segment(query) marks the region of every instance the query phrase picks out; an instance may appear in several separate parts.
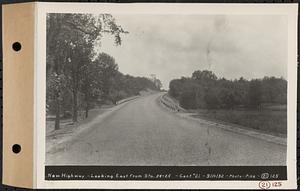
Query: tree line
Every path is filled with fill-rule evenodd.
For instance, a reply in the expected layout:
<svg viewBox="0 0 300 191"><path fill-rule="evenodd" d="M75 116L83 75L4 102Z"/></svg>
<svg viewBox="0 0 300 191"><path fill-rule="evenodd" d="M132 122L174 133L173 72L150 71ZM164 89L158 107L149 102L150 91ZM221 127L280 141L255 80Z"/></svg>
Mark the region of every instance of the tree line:
<svg viewBox="0 0 300 191"><path fill-rule="evenodd" d="M265 77L261 79L257 79L247 80L243 78L232 80L228 80L224 78L219 78L211 71L206 70L202 71L194 71L191 77L183 77L180 79L175 79L170 82L169 87L169 94L178 100L181 106L186 109L195 109L199 108L208 109L219 109L217 108L232 109L238 107L245 107L255 109L260 108L264 103L269 104L287 104L287 82L284 78L269 77Z"/></svg>
<svg viewBox="0 0 300 191"><path fill-rule="evenodd" d="M96 105L101 105L106 103L116 104L117 101L131 96L138 95L140 91L148 89L159 90L161 86L159 79L150 79L143 77L134 77L129 75L125 75L118 71L118 65L113 57L105 53L99 53L95 51L95 47L101 45L101 40L104 34L109 34L113 36L115 40L115 45L122 45L121 35L128 33L121 26L117 24L113 16L109 14L91 15L93 14L65 14L51 13L47 15L47 39L46 48L47 56L46 73L47 77L46 88L46 100L47 114L55 115L55 129L60 129L60 121L61 117L72 117L73 122L77 122L80 110L85 110L85 117L88 117L88 111Z"/></svg>

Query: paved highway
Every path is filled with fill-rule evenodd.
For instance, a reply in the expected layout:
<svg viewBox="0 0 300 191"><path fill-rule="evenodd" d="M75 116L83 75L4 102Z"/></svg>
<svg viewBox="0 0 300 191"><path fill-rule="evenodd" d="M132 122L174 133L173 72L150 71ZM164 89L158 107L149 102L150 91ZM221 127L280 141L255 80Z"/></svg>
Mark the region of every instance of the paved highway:
<svg viewBox="0 0 300 191"><path fill-rule="evenodd" d="M259 139L213 127L202 126L195 121L182 118L162 107L158 101L162 93L158 93L136 99L125 104L119 109L115 111L102 120L96 121L92 127L87 131L74 138L73 141L65 145L65 149L54 151L47 153L47 164L71 164L94 165L285 165L286 150L284 146L279 145Z"/></svg>

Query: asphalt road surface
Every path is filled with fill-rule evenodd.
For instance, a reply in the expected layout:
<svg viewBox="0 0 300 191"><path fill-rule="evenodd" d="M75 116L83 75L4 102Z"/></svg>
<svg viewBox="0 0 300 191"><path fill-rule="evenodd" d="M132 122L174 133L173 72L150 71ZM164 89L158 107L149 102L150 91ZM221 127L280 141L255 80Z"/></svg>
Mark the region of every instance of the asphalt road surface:
<svg viewBox="0 0 300 191"><path fill-rule="evenodd" d="M286 147L262 140L213 127L202 126L195 121L182 118L162 107L158 101L162 93L158 93L136 99L125 104L119 109L112 113L103 120L98 122L86 132L83 133L65 146L65 148L51 153L47 153L47 164L71 164L94 165L285 165L286 157Z"/></svg>

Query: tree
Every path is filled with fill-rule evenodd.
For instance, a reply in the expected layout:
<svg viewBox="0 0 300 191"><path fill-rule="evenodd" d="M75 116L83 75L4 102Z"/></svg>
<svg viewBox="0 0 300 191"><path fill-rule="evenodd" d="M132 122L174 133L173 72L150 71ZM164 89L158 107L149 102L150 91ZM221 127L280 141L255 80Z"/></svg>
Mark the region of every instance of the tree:
<svg viewBox="0 0 300 191"><path fill-rule="evenodd" d="M269 77L264 77L262 81L263 96L262 97L263 101L267 103L275 103L286 104L287 100L287 81L281 78Z"/></svg>
<svg viewBox="0 0 300 191"><path fill-rule="evenodd" d="M78 100L78 95L82 82L85 65L91 64L91 59L95 56L94 46L100 43L103 33L107 33L113 35L115 38L115 45L121 45L121 39L120 35L127 32L123 30L121 26L117 25L114 18L108 14L101 14L97 16L90 14L62 14L52 13L47 15L47 79L53 72L58 76L63 75L68 82L68 86L71 90L73 99L73 121L77 122ZM57 104L56 117L57 118L55 126L59 127L60 108L61 102L61 95L59 92L63 87L57 87L52 90L57 91L54 104Z"/></svg>
<svg viewBox="0 0 300 191"><path fill-rule="evenodd" d="M99 69L96 64L91 64L89 65L85 65L84 69L83 70L83 78L80 91L83 93L84 97L85 117L87 118L90 110L94 102L96 102L101 95L103 94L102 89L103 84L99 77L100 73Z"/></svg>
<svg viewBox="0 0 300 191"><path fill-rule="evenodd" d="M157 89L160 90L162 88L162 84L160 80L156 78L154 79L154 83Z"/></svg>
<svg viewBox="0 0 300 191"><path fill-rule="evenodd" d="M227 89L222 89L220 92L220 101L222 104L222 106L228 109L232 109L237 105L238 101L237 95L233 90Z"/></svg>
<svg viewBox="0 0 300 191"><path fill-rule="evenodd" d="M217 80L217 76L211 71L205 70L202 71L198 70L194 72L193 71L192 78L192 79L196 80L202 83L208 83L215 82Z"/></svg>
<svg viewBox="0 0 300 191"><path fill-rule="evenodd" d="M46 86L47 93L46 98L47 96L47 105L49 110L52 110L53 109L55 113L55 130L57 130L59 129L60 117L60 107L62 99L62 95L64 90L65 85L65 79L63 75L60 75L60 76L55 73L54 73L50 75L49 74L47 81L47 88ZM55 106L53 107L51 109L51 106Z"/></svg>
<svg viewBox="0 0 300 191"><path fill-rule="evenodd" d="M109 55L105 53L100 53L96 58L93 63L95 66L98 73L98 77L97 77L102 83L102 93L103 91L102 98L104 100L109 100L109 96L111 91L114 77L117 75L118 70L118 66L114 58Z"/></svg>
<svg viewBox="0 0 300 191"><path fill-rule="evenodd" d="M173 79L175 80L171 80L169 84L169 94L173 97L178 99L180 96L181 91L180 90L181 86L179 85L181 84L179 79Z"/></svg>
<svg viewBox="0 0 300 191"><path fill-rule="evenodd" d="M206 104L206 108L209 109L217 109L219 106L219 100L217 96L216 89L214 88L210 88L205 92L204 99Z"/></svg>
<svg viewBox="0 0 300 191"><path fill-rule="evenodd" d="M169 85L169 95L173 97L179 101L181 105L187 109L196 108L201 108L212 109L221 108L232 109L238 106L246 106L254 108L258 108L263 103L269 103L286 104L287 98L287 82L284 78L266 77L262 79L247 80L242 77L234 80L228 80L224 78L218 78L213 72L204 70L204 71L197 70L193 73L191 78L182 77L181 79L173 79Z"/></svg>
<svg viewBox="0 0 300 191"><path fill-rule="evenodd" d="M90 57L92 49L89 46L89 44L81 44L77 43L79 44L73 46L70 50L71 54L70 55L69 61L67 66L68 68L66 71L67 75L68 73L69 81L68 79L69 84L68 86L70 89L72 93L73 107L73 122L77 122L78 112L78 96L81 86L82 83L83 85L86 77L87 79L85 68L90 67Z"/></svg>
<svg viewBox="0 0 300 191"><path fill-rule="evenodd" d="M251 80L249 86L248 94L249 104L250 107L257 108L260 106L262 99L262 88L261 81L257 79L253 80Z"/></svg>

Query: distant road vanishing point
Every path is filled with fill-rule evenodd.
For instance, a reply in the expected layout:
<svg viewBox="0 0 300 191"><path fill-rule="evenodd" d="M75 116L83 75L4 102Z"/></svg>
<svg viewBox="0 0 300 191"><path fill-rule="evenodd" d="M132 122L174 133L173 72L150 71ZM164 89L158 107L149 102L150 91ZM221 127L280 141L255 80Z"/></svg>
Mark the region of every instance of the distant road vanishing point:
<svg viewBox="0 0 300 191"><path fill-rule="evenodd" d="M228 131L215 127L207 127L202 125L196 121L182 118L162 107L159 102L160 97L165 93L158 93L146 96L128 102L118 109L110 114L102 120L96 121L93 126L86 132L81 134L73 139L71 143L67 144L65 149L54 152L47 153L47 165L60 165L70 164L79 165L178 165L182 166L189 165L205 166L245 165L249 166L260 165L286 165L286 147L278 144L268 142L257 138Z"/></svg>

